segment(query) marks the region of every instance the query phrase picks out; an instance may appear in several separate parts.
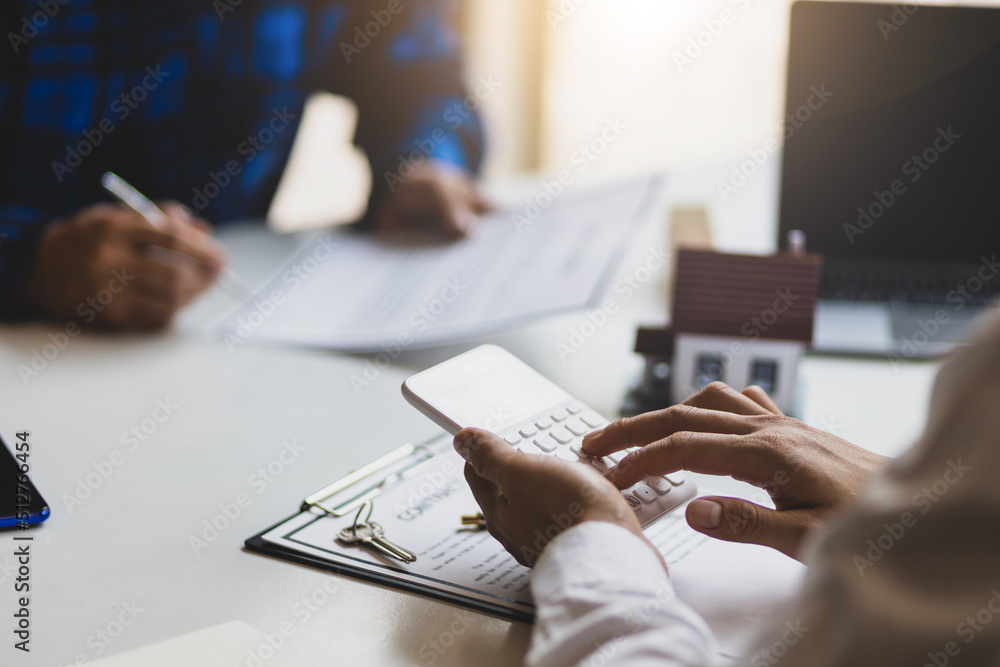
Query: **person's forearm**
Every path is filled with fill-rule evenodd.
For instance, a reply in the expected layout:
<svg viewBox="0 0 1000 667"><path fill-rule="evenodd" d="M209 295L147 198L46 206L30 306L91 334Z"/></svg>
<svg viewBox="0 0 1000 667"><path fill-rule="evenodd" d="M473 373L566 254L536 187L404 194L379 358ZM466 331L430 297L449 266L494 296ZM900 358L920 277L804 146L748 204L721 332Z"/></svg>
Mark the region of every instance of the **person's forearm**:
<svg viewBox="0 0 1000 667"><path fill-rule="evenodd" d="M621 667L652 665L659 667L707 666L714 660L714 640L703 620L677 598L660 561L647 544L625 529L609 523L586 522L564 532L548 547L533 571L532 587L537 608L537 619L527 663L528 667L552 667L611 664Z"/></svg>

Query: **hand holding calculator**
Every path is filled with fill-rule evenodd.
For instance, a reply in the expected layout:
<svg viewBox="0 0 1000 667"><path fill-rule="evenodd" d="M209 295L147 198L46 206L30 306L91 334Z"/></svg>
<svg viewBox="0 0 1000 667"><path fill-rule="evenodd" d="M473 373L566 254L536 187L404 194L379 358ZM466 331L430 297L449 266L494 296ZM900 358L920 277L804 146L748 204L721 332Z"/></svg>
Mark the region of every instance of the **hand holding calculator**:
<svg viewBox="0 0 1000 667"><path fill-rule="evenodd" d="M581 448L584 436L607 425L608 421L502 348L491 345L484 345L416 374L405 381L402 390L406 400L452 435L467 427L482 428L498 435L514 448L527 455L546 455L591 466L603 473L615 466L631 449L604 457L591 457ZM649 477L621 492L643 527L695 495L696 485L679 472L663 476Z"/></svg>

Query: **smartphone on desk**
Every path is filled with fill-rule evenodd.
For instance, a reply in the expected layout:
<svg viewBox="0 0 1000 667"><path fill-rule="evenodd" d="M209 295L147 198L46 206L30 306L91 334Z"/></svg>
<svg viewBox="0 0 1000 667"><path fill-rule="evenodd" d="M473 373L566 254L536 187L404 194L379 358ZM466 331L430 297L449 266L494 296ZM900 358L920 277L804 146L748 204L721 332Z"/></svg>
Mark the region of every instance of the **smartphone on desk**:
<svg viewBox="0 0 1000 667"><path fill-rule="evenodd" d="M527 455L549 455L571 462L592 466L603 473L618 463L628 452L621 452L605 457L591 457L581 448L584 435L608 425L607 420L507 351L495 345L483 345L408 378L403 384L402 391L407 401L452 435L467 427L476 427L495 433L517 450ZM681 472L648 478L621 492L643 526L648 525L667 512L695 496L697 486Z"/></svg>
<svg viewBox="0 0 1000 667"><path fill-rule="evenodd" d="M17 455L9 449L0 436L0 491L3 495L0 499L0 529L7 529L17 527L23 528L43 521L49 517L50 509L44 499L32 483L25 471L30 470L30 446L27 433L17 433L13 442Z"/></svg>

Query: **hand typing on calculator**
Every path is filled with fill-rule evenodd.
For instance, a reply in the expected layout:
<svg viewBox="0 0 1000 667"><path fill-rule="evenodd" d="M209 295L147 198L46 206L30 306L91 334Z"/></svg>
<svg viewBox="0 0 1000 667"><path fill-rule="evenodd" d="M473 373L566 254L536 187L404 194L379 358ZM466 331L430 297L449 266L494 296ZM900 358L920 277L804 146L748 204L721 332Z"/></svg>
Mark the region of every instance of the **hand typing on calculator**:
<svg viewBox="0 0 1000 667"><path fill-rule="evenodd" d="M888 460L784 415L762 389L751 386L741 393L716 381L677 406L610 423L503 349L486 344L407 379L402 390L408 401L456 437L455 447L467 461L466 476L485 516L487 529L522 563L531 565L550 539L571 526L586 520L608 520L635 532L694 496L696 487L683 471L733 477L764 489L774 502L775 510L738 498L702 497L688 504L685 513L692 528L718 539L767 545L796 558L806 534L854 498L869 479L884 468Z"/></svg>
<svg viewBox="0 0 1000 667"><path fill-rule="evenodd" d="M595 455L632 450L603 477L607 484L598 483L584 466L570 465L538 456L516 456L507 442L485 431L465 430L456 437L455 448L467 460L466 477L485 515L487 528L522 563L525 555L537 557L538 547L569 526L588 520L608 520L635 532L635 515L629 516L618 490L631 488L637 481L683 469L710 474L730 475L765 489L776 504L773 510L738 498L702 497L687 505L687 520L694 529L718 539L767 545L797 558L806 534L851 501L875 474L881 471L889 460L783 415L759 386L739 392L721 383L713 383L680 405L618 421L583 439L583 451ZM575 519L567 524L568 508L576 506Z"/></svg>

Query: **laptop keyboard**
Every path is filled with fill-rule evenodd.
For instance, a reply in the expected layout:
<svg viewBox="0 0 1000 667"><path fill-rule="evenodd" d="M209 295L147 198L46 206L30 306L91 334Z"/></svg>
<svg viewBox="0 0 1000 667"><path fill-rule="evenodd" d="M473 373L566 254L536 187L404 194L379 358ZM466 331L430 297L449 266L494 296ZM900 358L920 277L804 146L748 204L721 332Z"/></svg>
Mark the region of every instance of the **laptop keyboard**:
<svg viewBox="0 0 1000 667"><path fill-rule="evenodd" d="M984 281L977 276L979 265L958 265L934 266L899 263L852 263L839 262L825 266L820 289L821 298L831 300L912 304L955 304L959 302L972 306L983 307L1000 295L1000 275Z"/></svg>

